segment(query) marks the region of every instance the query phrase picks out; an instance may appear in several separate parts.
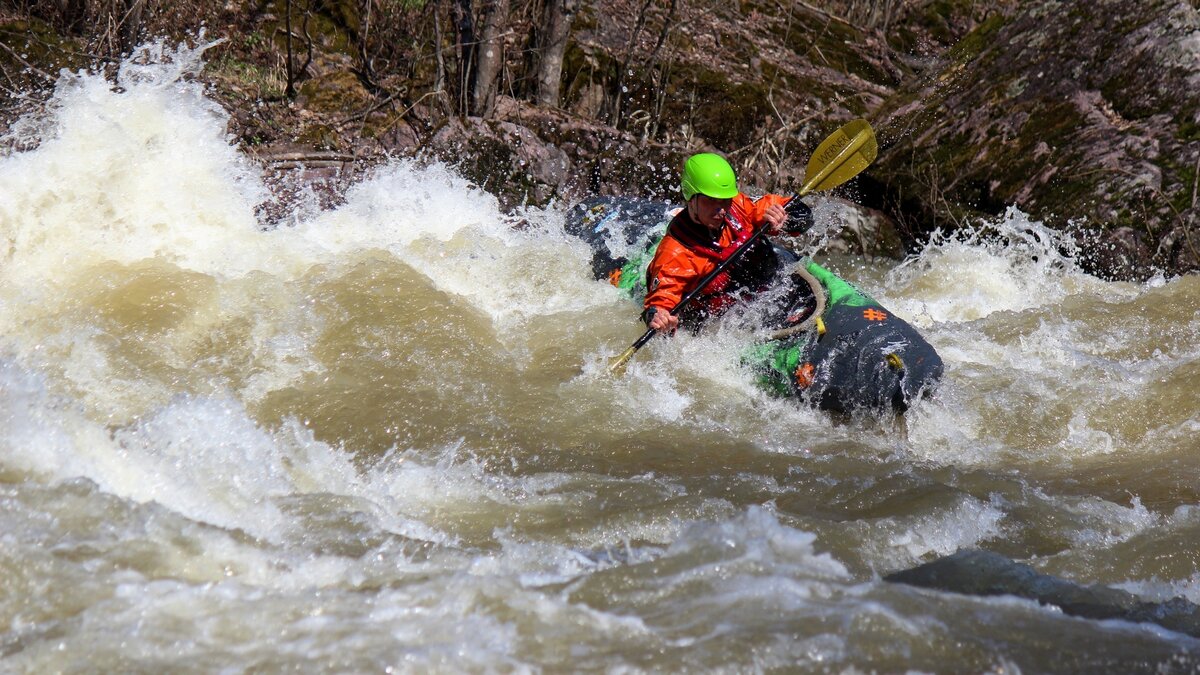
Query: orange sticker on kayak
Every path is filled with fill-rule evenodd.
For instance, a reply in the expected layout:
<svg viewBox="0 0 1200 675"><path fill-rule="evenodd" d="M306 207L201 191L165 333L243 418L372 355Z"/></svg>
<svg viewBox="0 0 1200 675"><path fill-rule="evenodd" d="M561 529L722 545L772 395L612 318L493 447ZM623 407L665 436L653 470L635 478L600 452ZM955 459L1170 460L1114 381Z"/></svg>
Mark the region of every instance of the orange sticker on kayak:
<svg viewBox="0 0 1200 675"><path fill-rule="evenodd" d="M810 363L804 363L797 368L794 374L797 385L801 388L808 388L813 382L815 371L814 366Z"/></svg>
<svg viewBox="0 0 1200 675"><path fill-rule="evenodd" d="M609 275L609 281L613 286L618 286L623 272L623 268L615 268Z"/></svg>
<svg viewBox="0 0 1200 675"><path fill-rule="evenodd" d="M863 317L870 321L885 321L889 316L884 312L871 308L869 308L863 311Z"/></svg>

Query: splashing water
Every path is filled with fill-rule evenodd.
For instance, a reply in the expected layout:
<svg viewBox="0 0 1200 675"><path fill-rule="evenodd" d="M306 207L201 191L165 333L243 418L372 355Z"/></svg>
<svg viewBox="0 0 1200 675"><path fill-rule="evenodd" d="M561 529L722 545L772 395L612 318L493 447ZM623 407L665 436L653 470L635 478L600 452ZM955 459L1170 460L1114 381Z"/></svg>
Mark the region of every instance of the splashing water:
<svg viewBox="0 0 1200 675"><path fill-rule="evenodd" d="M1080 272L1061 238L1015 209L975 230L938 238L900 265L845 258L822 260L924 331L948 364L942 391L900 420L840 420L762 392L736 359L749 334L733 327L651 343L620 379L605 375L606 361L640 333L636 309L590 273L588 247L564 234L562 208L525 208L517 229L495 200L442 164L396 159L349 188L340 207L263 224L255 209L271 197L258 169L226 137L227 114L194 81L204 49L154 47L121 65L116 85L95 74L64 75L44 115L15 126L30 148L0 157L0 502L0 664L19 672L62 670L705 670L898 671L1187 670L1196 664L1195 641L1163 629L1071 618L1023 600L962 598L890 585L879 576L971 546L992 549L1078 582L1112 584L1156 600L1178 593L1196 601L1196 375L1200 373L1200 283L1190 277L1139 285L1103 282Z"/></svg>

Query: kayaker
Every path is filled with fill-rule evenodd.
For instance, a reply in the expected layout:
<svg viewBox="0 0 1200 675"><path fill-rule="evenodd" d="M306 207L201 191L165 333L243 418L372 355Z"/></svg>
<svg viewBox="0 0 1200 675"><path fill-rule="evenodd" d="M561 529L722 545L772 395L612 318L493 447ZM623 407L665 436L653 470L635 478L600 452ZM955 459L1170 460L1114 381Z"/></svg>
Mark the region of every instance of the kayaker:
<svg viewBox="0 0 1200 675"><path fill-rule="evenodd" d="M706 276L761 227L770 227L768 234L800 234L812 225L812 211L798 198L769 194L755 200L738 191L734 170L722 156L712 153L699 153L687 158L681 177L681 187L686 206L671 220L647 270L647 291L642 318L649 327L661 332L671 332L679 327L681 316L671 314L671 309ZM734 302L764 289L778 270L779 262L770 242L763 236L737 261L711 281L700 296L681 314L685 324L697 324L728 309Z"/></svg>

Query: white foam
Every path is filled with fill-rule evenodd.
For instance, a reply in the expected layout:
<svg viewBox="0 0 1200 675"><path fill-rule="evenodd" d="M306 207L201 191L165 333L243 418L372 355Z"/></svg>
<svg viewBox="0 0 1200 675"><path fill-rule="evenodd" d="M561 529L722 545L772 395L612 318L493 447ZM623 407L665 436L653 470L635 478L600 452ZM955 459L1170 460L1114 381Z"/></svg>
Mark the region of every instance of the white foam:
<svg viewBox="0 0 1200 675"><path fill-rule="evenodd" d="M958 500L950 508L913 516L899 516L882 518L875 522L855 524L855 529L863 529L859 534L864 540L863 551L871 565L877 570L885 572L910 567L925 561L929 558L949 555L961 549L978 547L982 542L1002 535L1001 524L1005 516L1004 510L993 504L965 497Z"/></svg>
<svg viewBox="0 0 1200 675"><path fill-rule="evenodd" d="M816 535L782 525L769 508L751 506L739 517L717 523L696 523L683 532L680 538L667 549L665 556L699 555L704 558L715 555L718 559L732 557L744 562L765 563L769 569L803 569L805 577L832 580L847 580L850 576L848 570L829 554L815 552Z"/></svg>
<svg viewBox="0 0 1200 675"><path fill-rule="evenodd" d="M159 47L159 55L178 66L141 67L128 60L122 65L119 89L99 75L63 75L48 109L51 117L37 125L46 134L36 148L0 159L0 235L9 241L0 274L7 283L23 286L46 285L105 260L126 263L157 256L199 270L242 270L259 268L270 257L269 236L258 234L253 209L265 194L256 168L239 154L225 135L226 113L204 96L202 85L178 77L199 61L199 50L183 49L167 54ZM138 69L138 77L127 74L130 68Z"/></svg>
<svg viewBox="0 0 1200 675"><path fill-rule="evenodd" d="M1072 244L1061 234L1051 230L1014 207L1010 207L1002 217L988 223L963 229L951 236L935 233L922 251L887 273L886 293L880 293L878 299L898 314L922 325L944 321L971 321L1000 312L1015 312L1057 303L1066 295L1103 286L1102 282L1079 271L1074 259Z"/></svg>
<svg viewBox="0 0 1200 675"><path fill-rule="evenodd" d="M1063 513L1076 520L1064 534L1069 537L1076 546L1083 548L1106 549L1162 524L1163 517L1147 509L1136 496L1132 496L1130 505L1126 506L1096 497L1065 497L1059 496L1054 498L1055 505Z"/></svg>
<svg viewBox="0 0 1200 675"><path fill-rule="evenodd" d="M310 431L291 421L274 432L260 429L238 401L228 398L210 398L182 395L131 425L111 432L86 417L70 400L49 395L42 380L9 362L0 361L0 411L9 431L0 440L4 447L4 467L54 482L86 478L106 492L138 502L154 502L195 521L243 531L275 542L298 534L291 529L298 523L280 511L277 499L295 494L330 493L360 498L359 507L372 516L381 529L417 538L439 540L445 537L405 515L429 507L422 499L433 497L431 490L398 490L412 475L405 469L364 480L346 453L314 440ZM474 488L462 501L477 501L480 492ZM442 478L443 485L454 483L450 478Z"/></svg>
<svg viewBox="0 0 1200 675"><path fill-rule="evenodd" d="M257 170L225 136L226 115L185 75L199 62L198 50L159 51L122 66L119 88L89 73L64 78L45 118L25 120L19 133L38 133L36 147L0 157L0 235L10 242L1 264L0 467L19 489L42 494L92 484L125 515L96 554L85 532L51 553L39 547L58 533L52 511L19 516L29 529L0 534L6 549L71 567L101 598L76 617L64 641L75 654L128 639L150 659L230 652L311 663L372 647L371 657L417 669L522 669L560 657L529 654L529 633L595 654L626 639L644 654L696 646L785 617L853 630L792 641L786 635L754 655L779 666L849 660L873 622L903 640L917 640L923 621L876 601L815 535L788 526L770 507L744 506L745 495L788 491L773 469L737 478L732 494L703 492L716 482L647 474L523 473L532 452L571 452L581 437L600 446L655 434L721 438L782 454L789 473L820 470L804 446L825 450L927 476L922 461L1021 471L1041 463L1179 450L1198 430L1193 420L1153 427L1135 448L1095 410L1105 401L1153 386L1196 357L1195 321L1149 359L1131 356L1139 336L1129 326L1099 331L1079 307L1094 299L1123 302L1178 281L1111 286L1079 272L1061 240L1017 210L962 237L942 237L893 272L863 266L881 302L923 327L947 363L947 380L935 400L921 402L907 415L908 436L830 417L759 391L737 356L755 334L732 325L651 343L619 378L603 373L608 358L640 333L636 308L590 274L588 247L565 236L558 205L504 216L496 200L441 164L396 160L380 167L328 212L297 211L266 232L253 211L266 196ZM252 411L273 392L320 375L324 365L309 351L343 308L336 299L306 297L381 259L398 262L403 280L425 275L418 291L449 294L456 315L499 334L468 336L497 349L478 360L525 359L527 369L501 368L507 383L480 374L483 405L502 431L476 449L477 427L444 446L395 448L383 460L321 441L295 418L261 425ZM896 569L1006 536L1007 505L962 495L916 512L837 524L838 535L875 570ZM1050 487L1036 496L1066 524L1050 533L1090 553L1162 527L1165 520L1141 505L1059 496ZM195 280L195 298L146 309L159 318L177 310L185 318L158 333L104 318L93 295L124 281L119 269L140 264L171 282ZM574 406L579 429L541 430L486 397L503 387L527 387L522 410ZM156 554L146 574L109 564L126 541L147 542ZM644 490L655 509L595 507L597 498ZM53 671L52 644L40 642L18 657ZM598 584L611 611L577 599ZM1049 429L1023 429L1032 412L1046 412ZM195 345L209 339L230 341L211 356ZM545 374L584 360L582 376ZM243 381L207 361L227 359ZM542 368L539 349L553 351L554 367ZM1169 582L1195 597L1194 579Z"/></svg>

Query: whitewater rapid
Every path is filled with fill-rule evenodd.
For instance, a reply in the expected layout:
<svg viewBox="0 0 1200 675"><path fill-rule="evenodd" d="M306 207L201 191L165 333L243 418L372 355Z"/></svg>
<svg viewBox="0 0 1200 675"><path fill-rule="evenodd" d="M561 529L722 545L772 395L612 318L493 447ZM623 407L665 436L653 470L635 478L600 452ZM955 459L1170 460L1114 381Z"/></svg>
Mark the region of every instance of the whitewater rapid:
<svg viewBox="0 0 1200 675"><path fill-rule="evenodd" d="M824 255L817 239L806 250L920 329L947 362L944 386L901 419L839 419L766 394L737 358L750 333L736 326L650 343L620 378L606 374L607 362L641 333L636 307L591 275L589 248L562 231L568 203L504 213L496 200L441 163L398 158L374 168L331 209L300 208L266 223L260 205L275 198L261 170L226 134L227 115L197 81L203 48L154 46L114 82L92 73L64 74L45 109L17 123L0 158L0 628L0 671L669 671L1186 672L1197 667L1197 640L1148 624L1087 621L1014 597L972 598L894 586L880 576L967 548L986 548L1079 583L1113 585L1153 600L1200 599L1200 489L1196 488L1200 350L1200 284L1195 277L1108 283L1080 271L1065 240L1018 210L959 236L940 236L904 262ZM816 198L818 230L835 231L842 206Z"/></svg>

